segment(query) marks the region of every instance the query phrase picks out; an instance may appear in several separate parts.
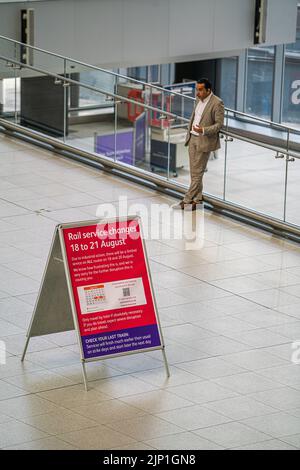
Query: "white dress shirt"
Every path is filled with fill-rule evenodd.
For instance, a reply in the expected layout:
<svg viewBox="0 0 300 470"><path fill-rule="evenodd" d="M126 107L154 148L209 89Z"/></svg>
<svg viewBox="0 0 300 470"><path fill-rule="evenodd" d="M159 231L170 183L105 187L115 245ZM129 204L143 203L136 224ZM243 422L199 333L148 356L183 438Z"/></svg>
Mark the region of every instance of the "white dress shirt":
<svg viewBox="0 0 300 470"><path fill-rule="evenodd" d="M199 101L196 107L195 112L193 124L190 133L194 135L199 136L199 135L200 134L193 130L194 125L195 126L199 126L203 113L213 93L211 92L209 96L202 101L201 98ZM204 131L203 129L203 133L204 135Z"/></svg>

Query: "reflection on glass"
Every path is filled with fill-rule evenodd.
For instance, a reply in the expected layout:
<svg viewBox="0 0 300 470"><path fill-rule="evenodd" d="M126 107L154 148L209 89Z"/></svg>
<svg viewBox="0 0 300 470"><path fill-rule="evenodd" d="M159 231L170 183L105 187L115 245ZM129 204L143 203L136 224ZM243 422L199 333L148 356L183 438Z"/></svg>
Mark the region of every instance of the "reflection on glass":
<svg viewBox="0 0 300 470"><path fill-rule="evenodd" d="M287 188L286 211L286 222L294 224L300 226L300 213L299 209L300 189L299 185L300 173L300 159L294 158L290 156L289 158L288 169Z"/></svg>
<svg viewBox="0 0 300 470"><path fill-rule="evenodd" d="M279 156L276 152L267 148L234 138L232 142L227 142L227 160L226 183L226 200L267 215L275 217L282 220L283 216L284 202L285 177L286 163L284 158L274 158Z"/></svg>
<svg viewBox="0 0 300 470"><path fill-rule="evenodd" d="M20 78L6 78L1 80L0 81L0 110L1 114L7 118L11 117L15 112L15 111L19 112L20 108Z"/></svg>
<svg viewBox="0 0 300 470"><path fill-rule="evenodd" d="M203 180L203 192L219 198L223 198L224 194L224 178L225 162L226 142L224 138L220 138L220 149L211 152L209 158Z"/></svg>
<svg viewBox="0 0 300 470"><path fill-rule="evenodd" d="M14 60L18 60L20 55L19 49L20 50L19 46L17 45L13 42L7 39L0 38L0 55L3 57Z"/></svg>
<svg viewBox="0 0 300 470"><path fill-rule="evenodd" d="M247 86L246 103L246 108L245 112L251 114L267 119L271 119L273 95L274 59L275 47L258 47L254 48L248 49Z"/></svg>
<svg viewBox="0 0 300 470"><path fill-rule="evenodd" d="M111 93L114 93L114 89L115 79L114 75L99 73L96 71L85 71L78 74L79 75L78 80L80 82ZM79 103L78 103L80 107L87 107L103 105L106 107L107 103L107 97L103 94L96 94L92 91L86 88L80 87Z"/></svg>
<svg viewBox="0 0 300 470"><path fill-rule="evenodd" d="M282 122L287 125L291 125L296 128L300 128L300 8L298 8L297 35L296 42L292 44L288 44L285 49L285 63L284 78L283 101Z"/></svg>
<svg viewBox="0 0 300 470"><path fill-rule="evenodd" d="M63 137L65 126L65 90L60 79L58 82L54 77L50 76L22 67L21 69L16 71L18 75L19 80L20 100L20 104L18 112L18 123L23 126L46 134L55 137Z"/></svg>
<svg viewBox="0 0 300 470"><path fill-rule="evenodd" d="M66 138L66 142L71 145L89 152L103 155L103 149L101 146L101 136L110 135L114 135L115 125L114 103L112 101L106 102L106 107L102 107L94 109L87 109L74 107L75 100L79 98L85 91L84 87L76 85L70 85L69 90L68 123L68 129ZM114 141L114 137L111 137L112 143L108 145L107 154L108 158L114 158L115 152ZM99 93L91 92L90 96L93 101L99 101Z"/></svg>
<svg viewBox="0 0 300 470"><path fill-rule="evenodd" d="M101 106L105 100L105 93L114 93L115 89L115 76L111 70L106 70L98 69L92 66L79 63L67 59L65 67L66 73L69 78L80 83L83 87L80 89L79 102L79 106ZM100 94L95 95L96 90L98 90ZM83 88L85 84L88 88Z"/></svg>
<svg viewBox="0 0 300 470"><path fill-rule="evenodd" d="M236 109L237 89L237 79L238 61L238 57L227 57L229 58L218 59L217 64L218 78L217 93L222 99L224 103L225 107L232 109Z"/></svg>
<svg viewBox="0 0 300 470"><path fill-rule="evenodd" d="M134 79L150 83L156 83L160 81L160 65L152 65L148 66L144 66L134 67L127 68L125 75Z"/></svg>
<svg viewBox="0 0 300 470"><path fill-rule="evenodd" d="M179 182L184 184L188 184L189 172L189 166L188 149L185 145L186 136L187 130L187 124L185 120L179 118L175 119L170 119L168 129L166 129L166 138L169 143L169 178L176 178L176 182Z"/></svg>

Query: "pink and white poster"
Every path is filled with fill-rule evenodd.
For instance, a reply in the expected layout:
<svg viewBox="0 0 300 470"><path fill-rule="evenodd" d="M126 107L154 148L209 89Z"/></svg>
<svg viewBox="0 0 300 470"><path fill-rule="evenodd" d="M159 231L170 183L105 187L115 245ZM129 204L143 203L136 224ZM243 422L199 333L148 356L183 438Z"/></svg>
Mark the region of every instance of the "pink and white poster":
<svg viewBox="0 0 300 470"><path fill-rule="evenodd" d="M159 348L162 344L156 312L141 234L140 222L138 218L123 220L62 229L66 255L81 340L84 359L92 359L103 356L118 355L139 350Z"/></svg>

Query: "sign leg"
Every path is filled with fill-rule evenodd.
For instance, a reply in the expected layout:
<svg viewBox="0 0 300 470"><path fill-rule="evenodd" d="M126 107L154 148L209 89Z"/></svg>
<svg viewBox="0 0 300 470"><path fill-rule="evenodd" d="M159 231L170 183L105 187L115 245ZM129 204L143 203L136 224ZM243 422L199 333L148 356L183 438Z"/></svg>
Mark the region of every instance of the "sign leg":
<svg viewBox="0 0 300 470"><path fill-rule="evenodd" d="M166 371L168 379L170 376L170 372L168 363L165 351L165 350L163 347L162 352L163 355Z"/></svg>
<svg viewBox="0 0 300 470"><path fill-rule="evenodd" d="M24 361L27 350L29 343L30 339L30 335L28 335L26 341L26 342L23 353L21 358L21 362L23 362Z"/></svg>
<svg viewBox="0 0 300 470"><path fill-rule="evenodd" d="M83 361L82 362L83 375L84 381L85 390L88 391L88 383L86 370L85 366L85 362Z"/></svg>

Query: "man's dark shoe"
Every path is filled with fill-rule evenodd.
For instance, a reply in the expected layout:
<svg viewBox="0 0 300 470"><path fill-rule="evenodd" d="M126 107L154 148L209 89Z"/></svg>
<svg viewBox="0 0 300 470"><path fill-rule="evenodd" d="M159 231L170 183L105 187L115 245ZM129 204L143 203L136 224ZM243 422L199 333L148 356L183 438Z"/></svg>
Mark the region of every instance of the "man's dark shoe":
<svg viewBox="0 0 300 470"><path fill-rule="evenodd" d="M201 201L193 201L193 204L200 205L204 204L203 203L203 199L199 200Z"/></svg>

